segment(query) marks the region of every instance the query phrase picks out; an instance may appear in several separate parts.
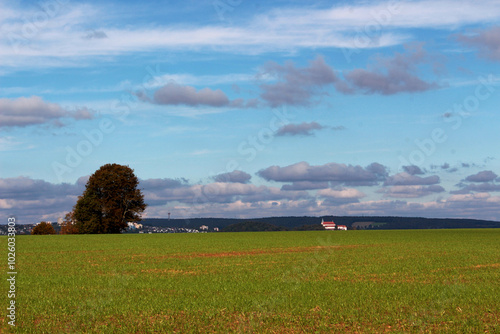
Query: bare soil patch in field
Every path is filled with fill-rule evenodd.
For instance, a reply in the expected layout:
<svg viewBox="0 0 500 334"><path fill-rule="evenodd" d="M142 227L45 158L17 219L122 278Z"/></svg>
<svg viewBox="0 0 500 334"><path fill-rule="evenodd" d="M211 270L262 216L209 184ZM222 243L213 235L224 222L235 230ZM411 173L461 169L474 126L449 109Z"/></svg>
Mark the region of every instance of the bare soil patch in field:
<svg viewBox="0 0 500 334"><path fill-rule="evenodd" d="M297 253L305 253L319 251L338 250L348 248L352 248L363 247L359 245L336 245L334 246L324 246L302 247L277 248L271 249L257 249L246 251L215 252L211 253L200 253L178 254L167 255L163 256L155 257L153 258L193 258L216 257L239 257L256 255L267 254L274 254Z"/></svg>

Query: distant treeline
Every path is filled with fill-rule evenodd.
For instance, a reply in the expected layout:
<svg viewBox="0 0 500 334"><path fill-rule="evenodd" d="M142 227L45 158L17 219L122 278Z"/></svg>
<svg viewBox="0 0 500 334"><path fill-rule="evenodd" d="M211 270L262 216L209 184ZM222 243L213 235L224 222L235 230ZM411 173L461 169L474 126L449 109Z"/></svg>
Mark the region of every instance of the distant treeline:
<svg viewBox="0 0 500 334"><path fill-rule="evenodd" d="M247 219L228 218L206 218L178 219L146 218L141 222L145 225L151 226L172 227L197 228L203 225L207 226L211 229L217 227L221 230L232 225L251 222L254 223L263 223L273 225L272 227L261 225L261 228L282 228L286 230L298 229L305 225L316 225L320 224L322 219L326 221L333 221L338 225L345 225L350 228L367 229L436 229L459 228L500 228L500 222L483 220L446 218L397 217L389 216L385 217L377 216L331 216L313 217L306 216L302 217L274 217Z"/></svg>
<svg viewBox="0 0 500 334"><path fill-rule="evenodd" d="M223 232L239 232L262 231L288 231L289 228L282 226L278 226L271 224L263 222L249 221L233 224L227 226L222 229ZM326 230L321 224L313 224L311 225L302 225L298 227L294 227L293 230L299 231L312 230Z"/></svg>
<svg viewBox="0 0 500 334"><path fill-rule="evenodd" d="M281 226L277 226L272 224L261 222L248 221L229 225L222 229L223 232L243 232L264 231L284 231L289 230L285 227Z"/></svg>

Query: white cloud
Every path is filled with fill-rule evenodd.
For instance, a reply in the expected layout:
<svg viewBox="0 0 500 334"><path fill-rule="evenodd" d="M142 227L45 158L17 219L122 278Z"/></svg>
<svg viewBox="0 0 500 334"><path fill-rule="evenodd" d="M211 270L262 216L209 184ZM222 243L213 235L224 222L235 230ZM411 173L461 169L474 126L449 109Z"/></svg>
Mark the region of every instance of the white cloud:
<svg viewBox="0 0 500 334"><path fill-rule="evenodd" d="M215 75L201 75L197 76L186 73L166 73L158 76L152 79L145 87L147 89L154 88L158 88L171 82L175 82L182 85L208 86L232 83L245 82L250 82L255 80L255 76L248 74L238 73Z"/></svg>
<svg viewBox="0 0 500 334"><path fill-rule="evenodd" d="M306 10L302 9L276 10L270 15L261 16L261 22L275 28L295 25L297 31L304 27L326 26L339 31L353 30L373 26L376 22L384 27L399 28L442 28L453 29L458 26L477 23L491 22L497 20L500 16L500 2L493 0L487 0L479 2L456 0L426 0L422 1L405 1L363 2L351 5L335 6L329 9L320 9Z"/></svg>
<svg viewBox="0 0 500 334"><path fill-rule="evenodd" d="M378 163L373 163L366 167L356 166L337 163L329 163L322 165L311 165L305 161L283 167L277 166L273 166L260 170L257 174L268 181L285 182L296 182L305 181L316 182L329 181L348 184L369 185L375 184L386 178L386 168Z"/></svg>
<svg viewBox="0 0 500 334"><path fill-rule="evenodd" d="M26 145L21 141L17 138L9 136L5 136L7 137L0 137L0 152L11 151L23 149L30 149L35 147L31 145Z"/></svg>
<svg viewBox="0 0 500 334"><path fill-rule="evenodd" d="M425 186L421 185L398 185L390 187L381 189L379 192L384 194L385 197L401 198L413 198L422 197L433 194L444 192L446 190L442 186L436 185Z"/></svg>
<svg viewBox="0 0 500 334"><path fill-rule="evenodd" d="M323 189L318 191L317 193L319 196L335 198L343 198L341 199L350 198L354 198L352 199L366 197L366 195L362 192L356 189L352 188L345 188L340 190L328 189Z"/></svg>
<svg viewBox="0 0 500 334"><path fill-rule="evenodd" d="M77 58L115 55L139 51L171 50L207 48L223 51L252 53L326 47L343 48L375 48L403 44L410 39L409 33L394 29L425 28L453 29L461 26L494 21L500 19L500 5L498 1L488 0L479 2L442 0L402 2L386 2L375 4L366 3L350 6L335 6L324 9L313 9L301 8L274 10L243 22L240 26L209 25L205 26L182 25L142 27L137 25L118 28L112 17L108 21L98 22L94 18L107 16L96 6L68 4L54 10L47 20L39 21L30 33L26 22L32 22L38 13L45 13L39 9L28 12L20 9L7 7L0 17L0 24L5 32L0 39L0 54L4 66L48 66L60 64L61 60L70 61L77 65ZM364 30L367 30L368 43L356 43ZM94 26L94 34L104 38L83 38L89 36L88 26Z"/></svg>

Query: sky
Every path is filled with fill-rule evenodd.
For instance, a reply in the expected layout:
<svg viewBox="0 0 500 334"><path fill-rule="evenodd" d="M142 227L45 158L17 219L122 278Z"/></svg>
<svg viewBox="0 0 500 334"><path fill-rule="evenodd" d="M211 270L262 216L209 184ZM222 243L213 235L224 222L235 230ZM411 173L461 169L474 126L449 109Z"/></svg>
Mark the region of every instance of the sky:
<svg viewBox="0 0 500 334"><path fill-rule="evenodd" d="M0 1L0 216L16 216L19 223L34 223L44 220L55 221L71 210L91 174L107 163L125 164L134 170L148 205L143 217L224 217L247 218L278 216L366 215L468 218L500 220L500 75L500 1L423 0L407 1L262 1L258 0L160 1Z"/></svg>

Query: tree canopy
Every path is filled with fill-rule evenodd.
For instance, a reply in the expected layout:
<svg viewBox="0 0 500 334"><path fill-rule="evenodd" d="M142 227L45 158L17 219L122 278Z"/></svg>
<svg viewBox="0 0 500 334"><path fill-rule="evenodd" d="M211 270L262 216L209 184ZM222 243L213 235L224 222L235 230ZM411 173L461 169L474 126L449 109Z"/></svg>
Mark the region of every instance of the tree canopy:
<svg viewBox="0 0 500 334"><path fill-rule="evenodd" d="M40 223L36 225L33 229L31 233L33 235L41 235L56 234L54 227L53 228L52 224L45 222L40 222Z"/></svg>
<svg viewBox="0 0 500 334"><path fill-rule="evenodd" d="M87 234L108 233L119 233L127 228L127 222L141 221L141 214L145 209L144 197L140 189L138 189L139 181L130 167L117 164L106 164L96 171L88 180L85 191L79 198L73 210L73 217L75 226L79 233Z"/></svg>
<svg viewBox="0 0 500 334"><path fill-rule="evenodd" d="M324 226L320 224L306 224L304 225L303 225L293 228L294 231L306 231L321 230L325 230Z"/></svg>
<svg viewBox="0 0 500 334"><path fill-rule="evenodd" d="M67 213L61 225L60 234L78 234L78 230L75 222L74 221L74 211Z"/></svg>

